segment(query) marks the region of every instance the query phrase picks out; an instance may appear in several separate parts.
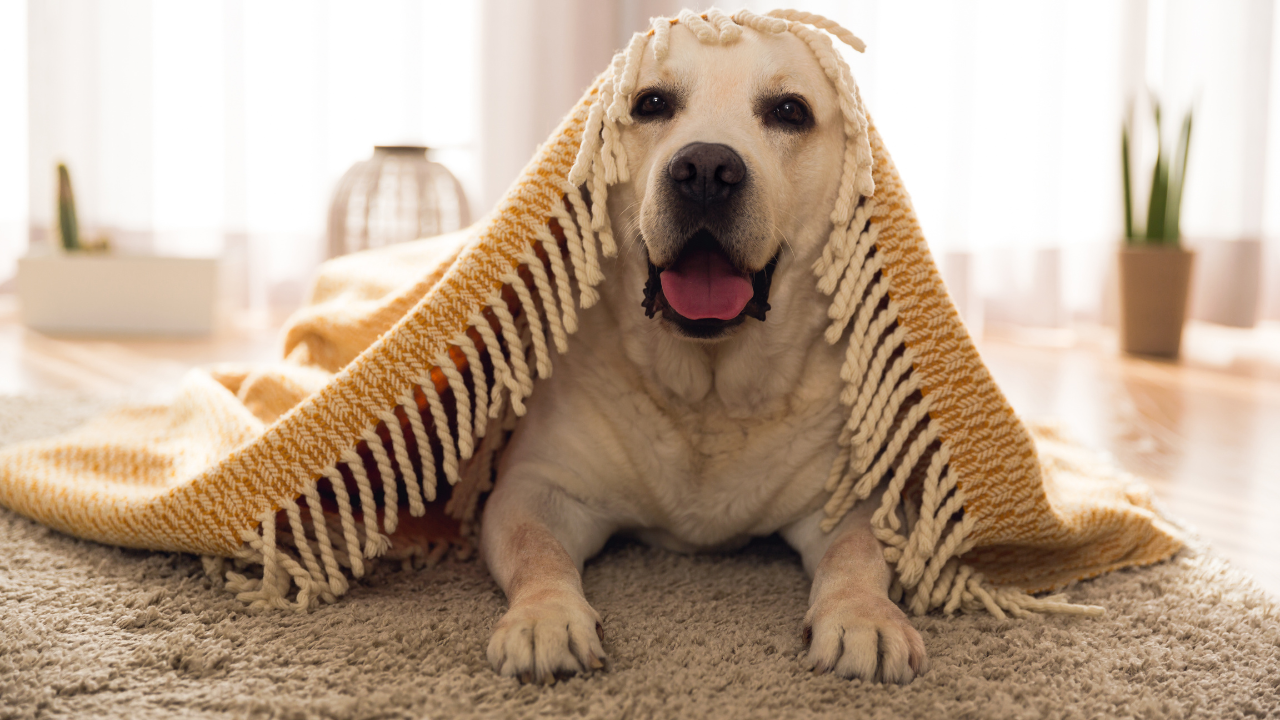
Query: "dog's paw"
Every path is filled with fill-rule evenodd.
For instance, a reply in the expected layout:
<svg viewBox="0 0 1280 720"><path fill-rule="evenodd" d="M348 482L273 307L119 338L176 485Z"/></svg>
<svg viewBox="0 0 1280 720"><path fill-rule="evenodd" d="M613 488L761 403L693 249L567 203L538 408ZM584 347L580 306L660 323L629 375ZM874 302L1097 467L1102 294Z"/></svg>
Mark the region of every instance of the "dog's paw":
<svg viewBox="0 0 1280 720"><path fill-rule="evenodd" d="M899 607L884 597L837 594L827 598L818 598L805 617L804 638L809 647L807 663L817 673L833 672L840 677L906 684L926 671L928 663L923 640Z"/></svg>
<svg viewBox="0 0 1280 720"><path fill-rule="evenodd" d="M522 682L553 683L557 678L606 668L608 660L602 646L603 632L598 613L583 599L565 594L528 601L510 608L497 624L488 646L487 657L494 669L504 676L516 677Z"/></svg>

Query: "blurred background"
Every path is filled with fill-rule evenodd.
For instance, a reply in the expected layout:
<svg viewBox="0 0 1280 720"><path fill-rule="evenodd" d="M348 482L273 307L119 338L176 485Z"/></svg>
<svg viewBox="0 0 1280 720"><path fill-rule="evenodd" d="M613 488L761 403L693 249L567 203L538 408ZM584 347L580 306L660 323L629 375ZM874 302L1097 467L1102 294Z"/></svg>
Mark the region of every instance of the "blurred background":
<svg viewBox="0 0 1280 720"><path fill-rule="evenodd" d="M485 213L611 54L652 15L675 13L684 3L649 0L374 0L41 0L0 0L0 284L14 276L16 258L51 237L58 160L70 166L86 234L107 233L118 247L224 259L222 297L228 307L257 313L296 305L315 266L324 256L325 211L341 173L378 144L422 144L461 181L476 219ZM1144 101L1151 89L1175 119L1193 105L1197 115L1182 216L1187 245L1200 250L1191 315L1237 327L1280 318L1280 77L1273 45L1278 21L1272 0L1087 0L839 1L791 3L836 19L867 41L867 54L847 53L871 112L897 162L953 293L972 326L1060 329L1114 318L1113 251L1122 233L1119 153L1120 125L1131 102L1138 102L1136 152L1149 164L1155 145ZM763 3L724 2L724 9L771 7Z"/></svg>

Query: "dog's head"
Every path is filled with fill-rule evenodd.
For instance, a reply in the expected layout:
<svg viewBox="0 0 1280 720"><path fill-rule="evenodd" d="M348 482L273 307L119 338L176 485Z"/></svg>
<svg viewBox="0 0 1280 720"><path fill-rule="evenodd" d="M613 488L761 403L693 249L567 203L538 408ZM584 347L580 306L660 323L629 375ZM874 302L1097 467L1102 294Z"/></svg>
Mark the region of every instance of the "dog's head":
<svg viewBox="0 0 1280 720"><path fill-rule="evenodd" d="M830 214L839 189L846 144L845 127L837 93L811 49L793 33L767 34L744 28L741 38L730 44L703 44L683 24L671 27L668 56L661 62L650 52L641 61L634 91L626 98L632 123L620 126L631 177L611 199L621 239L644 250L648 273L643 304L645 311L677 336L704 341L724 340L752 319L764 320L777 273L807 273L831 230Z"/></svg>

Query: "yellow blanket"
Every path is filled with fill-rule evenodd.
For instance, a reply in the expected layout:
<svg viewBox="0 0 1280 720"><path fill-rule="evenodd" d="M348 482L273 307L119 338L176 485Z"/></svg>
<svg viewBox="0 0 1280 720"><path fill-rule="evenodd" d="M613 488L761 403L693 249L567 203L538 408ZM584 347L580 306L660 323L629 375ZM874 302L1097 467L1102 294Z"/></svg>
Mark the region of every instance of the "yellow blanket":
<svg viewBox="0 0 1280 720"><path fill-rule="evenodd" d="M814 271L819 288L832 298L827 339L849 348L842 374L850 416L829 481L828 527L880 485L888 489L872 523L896 575L893 592L912 612L986 609L999 616L1033 611L1097 612L1030 595L1111 570L1165 560L1181 546L1177 534L1154 514L1147 491L1049 435L1036 443L995 386L948 297L893 163L863 109L850 73L825 33L859 45L848 32L817 16L785 11L762 17L743 10L726 23L720 14L655 20L650 32L637 35L542 147L490 217L466 232L342 258L325 265L310 302L286 329L285 358L274 366L194 371L174 403L121 410L62 437L0 451L0 504L69 534L106 543L237 559L239 566L262 565L261 578L228 572L228 585L246 603L303 609L340 596L375 556L438 556L450 547L467 547L484 493L493 486L495 458L531 393L597 296L614 244L604 204L610 184L626 181L626 158L617 137L634 56L650 47L660 55L672 24L688 23L703 42L733 42L745 26L759 32L794 32L811 46L841 94L849 150L829 246Z"/></svg>

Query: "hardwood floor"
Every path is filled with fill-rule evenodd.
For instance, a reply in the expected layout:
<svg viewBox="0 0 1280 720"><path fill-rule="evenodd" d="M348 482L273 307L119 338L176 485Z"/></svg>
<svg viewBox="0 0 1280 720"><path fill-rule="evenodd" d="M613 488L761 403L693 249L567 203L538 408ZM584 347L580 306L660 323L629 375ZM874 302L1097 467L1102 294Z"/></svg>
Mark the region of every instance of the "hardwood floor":
<svg viewBox="0 0 1280 720"><path fill-rule="evenodd" d="M42 392L72 391L114 396L163 391L173 388L191 367L215 362L260 361L275 359L279 356L278 331L280 320L265 320L255 323L221 323L213 336L198 338L170 338L53 337L29 330L20 323L16 302L12 295L0 294L0 394L28 394Z"/></svg>
<svg viewBox="0 0 1280 720"><path fill-rule="evenodd" d="M1110 452L1125 469L1148 480L1170 512L1191 523L1214 548L1280 598L1280 370L1280 325L1245 331L1194 324L1188 328L1183 361L1172 363L1119 356L1111 332L1095 328L1037 337L992 337L980 343L981 353L1016 410L1029 420L1057 420L1083 442ZM108 395L154 392L174 387L189 367L212 362L270 360L279 352L275 322L223 328L210 339L160 340L47 337L20 325L12 297L0 295L0 395L68 391Z"/></svg>
<svg viewBox="0 0 1280 720"><path fill-rule="evenodd" d="M1265 326L1253 332L1192 324L1184 340L1184 359L1177 363L1120 356L1112 334L1095 329L1080 334L1066 347L1037 347L1003 339L988 339L979 346L985 360L1013 407L1028 420L1057 420L1085 444L1109 451L1124 469L1147 480L1170 513L1190 523L1217 552L1256 577L1269 592L1280 598L1280 376L1280 327Z"/></svg>

